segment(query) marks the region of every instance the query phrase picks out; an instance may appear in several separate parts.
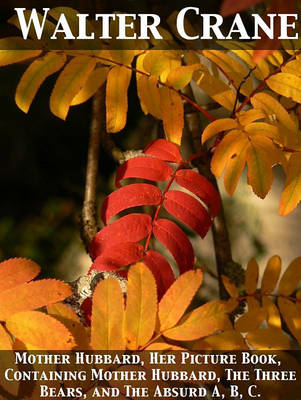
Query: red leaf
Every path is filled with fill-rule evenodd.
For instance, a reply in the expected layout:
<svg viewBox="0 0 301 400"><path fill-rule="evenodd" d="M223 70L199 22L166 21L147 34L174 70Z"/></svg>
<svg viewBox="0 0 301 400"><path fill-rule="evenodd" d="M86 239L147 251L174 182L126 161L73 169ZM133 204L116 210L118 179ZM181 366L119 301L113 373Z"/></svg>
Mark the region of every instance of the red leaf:
<svg viewBox="0 0 301 400"><path fill-rule="evenodd" d="M140 157L136 157L129 160L122 164L118 169L115 183L117 187L120 187L120 180L128 178L139 178L146 179L152 181L165 181L170 178L173 173L173 171L171 167L163 161L159 159L151 157L142 156Z"/></svg>
<svg viewBox="0 0 301 400"><path fill-rule="evenodd" d="M233 0L224 0L221 7L221 11L220 12L222 16L226 17L239 12L247 9L258 3L262 2L264 0L239 0L241 1Z"/></svg>
<svg viewBox="0 0 301 400"><path fill-rule="evenodd" d="M188 270L192 268L194 263L194 254L192 246L189 240L184 232L173 222L169 220L165 219L160 219L155 222L153 229L153 233L156 238L163 243L172 254L178 265L181 274Z"/></svg>
<svg viewBox="0 0 301 400"><path fill-rule="evenodd" d="M144 258L144 262L152 272L156 280L158 295L158 299L160 299L175 280L174 274L172 269L170 265L163 256L159 253L155 251L149 250Z"/></svg>
<svg viewBox="0 0 301 400"><path fill-rule="evenodd" d="M195 171L183 169L176 172L176 182L181 186L190 191L200 198L208 207L213 217L217 215L220 209L221 203L220 198L217 192L212 184L204 177Z"/></svg>
<svg viewBox="0 0 301 400"><path fill-rule="evenodd" d="M144 150L144 153L147 154L151 155L160 159L164 161L178 163L182 161L182 159L178 146L173 143L168 141L164 139L157 139L149 144Z"/></svg>
<svg viewBox="0 0 301 400"><path fill-rule="evenodd" d="M112 193L106 198L102 206L101 216L104 223L106 225L109 219L120 212L126 209L133 207L145 205L155 205L159 204L162 196L160 190L156 186L149 184L142 183L138 184L133 184L123 187Z"/></svg>
<svg viewBox="0 0 301 400"><path fill-rule="evenodd" d="M211 223L211 219L209 214L199 201L194 198L190 195L180 191L174 190L166 193L165 195L164 206L167 211L174 216L189 226L203 238L205 237L210 227Z"/></svg>
<svg viewBox="0 0 301 400"><path fill-rule="evenodd" d="M144 251L143 246L137 243L127 242L123 242L125 243L120 243L108 248L99 256L95 260L90 269L90 271L94 269L100 271L112 271L120 273L123 276L127 274L127 271L117 271L121 268L136 262L142 259L144 255Z"/></svg>
<svg viewBox="0 0 301 400"><path fill-rule="evenodd" d="M152 220L150 216L146 214L130 214L123 217L109 225L106 226L97 233L91 242L89 249L89 252L92 258L94 259L109 247L113 246L116 244L124 242L125 238L129 242L138 242L148 236L152 228Z"/></svg>

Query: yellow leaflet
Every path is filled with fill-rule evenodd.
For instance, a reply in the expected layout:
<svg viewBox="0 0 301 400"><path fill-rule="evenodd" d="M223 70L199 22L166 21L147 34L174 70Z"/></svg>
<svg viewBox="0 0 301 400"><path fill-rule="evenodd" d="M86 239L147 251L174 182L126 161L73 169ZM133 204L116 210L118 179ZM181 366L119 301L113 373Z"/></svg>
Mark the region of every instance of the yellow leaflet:
<svg viewBox="0 0 301 400"><path fill-rule="evenodd" d="M106 92L106 123L107 131L111 133L116 133L123 129L126 123L127 114L128 106L128 100L127 93L131 78L132 71L124 67L114 67L109 71L107 79Z"/></svg>
<svg viewBox="0 0 301 400"><path fill-rule="evenodd" d="M171 69L172 64L174 69L175 68L182 64L176 51L156 50L149 50L146 54L143 63L143 67L145 71L154 76L158 77L165 73L168 74L172 68ZM173 66L172 61L176 62Z"/></svg>
<svg viewBox="0 0 301 400"><path fill-rule="evenodd" d="M256 123L251 123L247 125L244 129L252 138L258 135L267 137L268 138L275 139L279 142L279 134L278 129L277 127L267 123L261 122L254 122Z"/></svg>
<svg viewBox="0 0 301 400"><path fill-rule="evenodd" d="M297 76L287 73L281 72L270 77L266 82L269 87L274 91L284 96L288 97L297 102L301 104L301 77Z"/></svg>
<svg viewBox="0 0 301 400"><path fill-rule="evenodd" d="M245 126L255 121L260 119L264 119L266 116L264 112L258 109L253 109L246 111L242 111L237 115L237 119L240 125Z"/></svg>
<svg viewBox="0 0 301 400"><path fill-rule="evenodd" d="M109 58L115 61L125 65L129 65L133 61L135 54L135 50L110 50L108 51L109 55Z"/></svg>
<svg viewBox="0 0 301 400"><path fill-rule="evenodd" d="M232 57L228 55L225 51L217 50L205 50L201 53L206 57L218 66L234 83L238 87L247 75L248 71L244 66ZM241 93L247 96L253 91L253 85L250 76L244 83L241 87Z"/></svg>
<svg viewBox="0 0 301 400"><path fill-rule="evenodd" d="M279 297L277 301L281 315L293 336L296 338L300 345L301 341L301 322L300 313L298 309L295 304L291 301L287 299Z"/></svg>
<svg viewBox="0 0 301 400"><path fill-rule="evenodd" d="M147 114L149 113L156 117L156 118L161 119L160 97L159 88L157 87L158 81L156 77L154 76L149 77L137 72L136 74L137 86L138 97L139 97L141 107L144 113ZM137 58L137 69L143 72L145 72L143 68L143 61L145 57L145 53Z"/></svg>
<svg viewBox="0 0 301 400"><path fill-rule="evenodd" d="M174 69L170 71L167 77L167 84L173 87L177 90L181 90L182 89L190 83L194 70L198 69L200 66L199 64L186 66L181 66Z"/></svg>
<svg viewBox="0 0 301 400"><path fill-rule="evenodd" d="M66 119L70 106L75 95L79 92L86 82L90 74L93 70L96 64L95 60L87 56L79 56L72 59L66 66L60 74L53 89L50 99L50 108L52 113L58 117L64 120Z"/></svg>
<svg viewBox="0 0 301 400"><path fill-rule="evenodd" d="M282 64L284 60L283 61L283 56L281 52L282 51L277 50L275 51L267 57L267 61L271 63L273 65L277 67L278 67Z"/></svg>
<svg viewBox="0 0 301 400"><path fill-rule="evenodd" d="M140 262L132 266L129 271L127 289L127 301L125 315L125 331L126 345L129 350L134 350L147 344L153 335L155 329L157 312L157 297L155 280L152 274L144 263Z"/></svg>
<svg viewBox="0 0 301 400"><path fill-rule="evenodd" d="M213 350L219 350L223 351L227 350L231 351L238 350L244 350L248 349L244 340L243 336L238 332L234 330L228 330L217 335L213 335L203 340L206 344L210 346Z"/></svg>
<svg viewBox="0 0 301 400"><path fill-rule="evenodd" d="M76 345L73 337L65 326L54 318L44 313L35 311L28 311L15 314L6 322L6 327L13 335L27 346L32 346L36 349L49 351L52 350L71 350Z"/></svg>
<svg viewBox="0 0 301 400"><path fill-rule="evenodd" d="M266 310L267 316L267 322L269 326L277 328L281 328L282 325L281 320L280 314L277 307L274 303L269 297L265 296L263 296L262 301L262 305L265 310Z"/></svg>
<svg viewBox="0 0 301 400"><path fill-rule="evenodd" d="M207 72L198 73L200 72L195 72L194 79L199 87L213 99L218 103L230 111L232 111L234 106L236 97L235 93L228 85Z"/></svg>
<svg viewBox="0 0 301 400"><path fill-rule="evenodd" d="M262 279L261 286L261 292L264 293L272 293L274 290L277 284L281 271L281 260L279 256L275 255L276 256L271 257L268 262L265 269Z"/></svg>
<svg viewBox="0 0 301 400"><path fill-rule="evenodd" d="M15 100L18 107L23 111L27 113L34 98L39 88L47 77L61 69L64 65L66 61L66 55L60 54L54 52L50 52L44 56L34 61L26 70L18 84L15 96Z"/></svg>
<svg viewBox="0 0 301 400"><path fill-rule="evenodd" d="M258 302L254 299L248 298L247 302L248 304L248 311L237 319L235 322L234 326L235 330L239 331L240 332L247 332L258 329L258 328L266 318L266 313L264 309L259 306ZM255 301L250 301L253 300Z"/></svg>
<svg viewBox="0 0 301 400"><path fill-rule="evenodd" d="M293 211L301 200L301 153L297 152L291 156L288 164L288 168L286 180L284 189L281 196L279 208L280 215L284 216L288 214Z"/></svg>
<svg viewBox="0 0 301 400"><path fill-rule="evenodd" d="M238 296L238 290L234 283L226 276L224 275L222 275L222 281L225 288L230 296L230 297L235 298L239 297Z"/></svg>
<svg viewBox="0 0 301 400"><path fill-rule="evenodd" d="M263 199L266 196L270 189L273 181L272 164L267 152L263 151L261 147L254 141L252 141L247 153L248 175L248 183L251 185L254 192L257 196Z"/></svg>
<svg viewBox="0 0 301 400"><path fill-rule="evenodd" d="M293 260L285 271L280 281L279 286L278 293L281 295L285 296L289 296L296 290L301 279L301 257L299 257L294 260Z"/></svg>
<svg viewBox="0 0 301 400"><path fill-rule="evenodd" d="M61 14L64 14L67 20L72 32L74 36L78 36L79 32L78 13L79 12L70 7L56 7L52 9L51 9L48 14L50 16L57 21L60 19ZM86 24L87 35L90 35L93 31L93 27L90 21L87 19L85 24Z"/></svg>
<svg viewBox="0 0 301 400"><path fill-rule="evenodd" d="M226 135L219 144L216 149L213 156L211 163L211 169L213 174L219 179L229 159L234 155L236 155L239 150L244 144L246 140L246 136L239 130L233 130Z"/></svg>
<svg viewBox="0 0 301 400"><path fill-rule="evenodd" d="M247 294L252 294L256 291L258 282L259 271L259 267L257 262L253 257L249 262L247 266L247 268L245 276L245 287Z"/></svg>
<svg viewBox="0 0 301 400"><path fill-rule="evenodd" d="M245 138L241 138L239 147L236 147L236 153L232 155L228 161L226 166L226 170L224 176L224 185L227 192L230 196L232 196L236 188L241 175L244 169L247 157L247 151L250 145L246 137Z"/></svg>
<svg viewBox="0 0 301 400"><path fill-rule="evenodd" d="M210 123L205 129L202 135L202 143L204 143L211 138L217 134L223 131L226 131L232 129L238 128L238 124L236 120L231 118L221 118Z"/></svg>
<svg viewBox="0 0 301 400"><path fill-rule="evenodd" d="M160 87L160 105L162 113L163 124L164 130L167 140L168 140L180 146L184 124L184 108L182 100L178 93L170 89L165 87Z"/></svg>
<svg viewBox="0 0 301 400"><path fill-rule="evenodd" d="M276 99L269 95L265 93L258 93L250 100L254 108L259 109L266 113L266 117L271 121L277 121L283 125L289 130L295 134L299 134L298 129L296 125L293 121L288 113Z"/></svg>
<svg viewBox="0 0 301 400"><path fill-rule="evenodd" d="M123 296L119 283L115 278L109 278L100 282L97 286L94 292L92 302L91 340L91 347L95 350L125 350L125 342L123 334L124 303Z"/></svg>
<svg viewBox="0 0 301 400"><path fill-rule="evenodd" d="M164 295L159 304L159 312L158 312L160 323L160 332L175 326L183 315L203 281L203 276L201 270L198 269L189 271L181 275L171 286Z"/></svg>
<svg viewBox="0 0 301 400"><path fill-rule="evenodd" d="M249 332L246 338L248 343L253 347L259 350L281 350L290 349L290 340L284 333L281 329L271 327L266 329L261 329Z"/></svg>
<svg viewBox="0 0 301 400"><path fill-rule="evenodd" d="M47 313L52 316L65 325L68 330L70 331L76 342L78 348L86 350L89 349L89 339L85 328L81 322L78 316L72 308L72 307L66 304L62 303L56 303L47 306Z"/></svg>
<svg viewBox="0 0 301 400"><path fill-rule="evenodd" d="M163 332L163 335L168 338L173 340L186 341L195 340L212 334L229 326L229 319L227 314L229 311L227 303L220 301L212 301L194 310L183 318L179 325L176 326Z"/></svg>
<svg viewBox="0 0 301 400"><path fill-rule="evenodd" d="M86 101L94 95L97 91L104 83L106 81L109 70L109 68L107 67L99 67L101 68L96 68L89 76L84 86L83 87L77 94L73 99L71 103L72 106L80 104Z"/></svg>
<svg viewBox="0 0 301 400"><path fill-rule="evenodd" d="M291 61L282 67L281 70L283 73L287 73L295 75L299 77L301 77L301 59L299 58L295 60L293 60Z"/></svg>
<svg viewBox="0 0 301 400"><path fill-rule="evenodd" d="M0 324L0 367L2 372L9 368L14 368L15 366L14 353L10 350L13 350L13 345L12 338L4 327ZM18 394L19 382L15 381L12 382L5 379L4 374L0 374L0 386L10 393L15 396ZM4 396L3 399L4 400Z"/></svg>
<svg viewBox="0 0 301 400"><path fill-rule="evenodd" d="M0 66L5 66L11 64L17 63L25 60L39 56L42 52L42 50L32 50L34 47L34 42L30 40L25 41L21 38L17 37L9 37L11 38L0 39Z"/></svg>

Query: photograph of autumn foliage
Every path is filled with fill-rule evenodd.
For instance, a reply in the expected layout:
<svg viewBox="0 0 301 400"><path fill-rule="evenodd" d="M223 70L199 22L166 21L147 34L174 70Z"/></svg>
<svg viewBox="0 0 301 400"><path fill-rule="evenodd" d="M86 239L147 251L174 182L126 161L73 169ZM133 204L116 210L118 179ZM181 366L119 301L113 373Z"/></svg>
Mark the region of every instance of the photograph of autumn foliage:
<svg viewBox="0 0 301 400"><path fill-rule="evenodd" d="M74 35L78 34L77 13L147 12L160 13L162 23L158 29L164 40L152 39L137 43L124 40L122 45L82 48L73 40L62 40L62 47L53 48L48 38L38 40L33 26L29 29L27 41L22 38L19 20L11 4L1 4L0 74L1 88L1 190L0 241L0 350L117 350L200 351L271 350L280 351L284 360L292 356L284 350L301 349L301 267L300 244L301 156L301 39L289 40L263 38L256 40L214 40L194 46L176 33L175 24L178 13L187 4L175 1L171 12L155 1L141 1L138 5L123 1L103 2L77 0L36 5L38 21L43 19L43 7L49 7L45 28L52 32L63 12ZM216 0L208 2L190 2L204 13L219 12L224 18L226 35L234 14L240 13L248 30L252 14L258 13L266 22L269 14L300 14L299 1ZM22 386L8 387L0 381L13 400L23 398ZM187 19L186 31L193 37L198 35L198 18ZM286 385L278 385L272 399L285 399ZM29 18L33 5L25 0L17 7L27 7L24 17ZM274 34L281 31L281 20L274 19ZM92 19L87 29L98 28ZM33 392L27 399L40 398ZM300 31L298 20L295 29Z"/></svg>

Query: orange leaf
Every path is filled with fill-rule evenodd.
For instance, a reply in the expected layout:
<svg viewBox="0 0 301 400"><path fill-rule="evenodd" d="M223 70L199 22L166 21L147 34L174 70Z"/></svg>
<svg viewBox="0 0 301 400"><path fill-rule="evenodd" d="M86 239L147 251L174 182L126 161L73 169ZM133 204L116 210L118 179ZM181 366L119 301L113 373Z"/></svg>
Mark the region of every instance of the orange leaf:
<svg viewBox="0 0 301 400"><path fill-rule="evenodd" d="M16 288L9 289L0 293L0 320L6 320L13 314L23 311L38 309L49 304L64 300L64 299L72 294L71 287L67 284L54 279L46 279L44 280L36 281L20 285Z"/></svg>
<svg viewBox="0 0 301 400"><path fill-rule="evenodd" d="M226 276L224 275L222 275L222 278L223 284L226 290L230 296L230 297L235 298L237 298L239 294L238 295L238 290L234 283Z"/></svg>
<svg viewBox="0 0 301 400"><path fill-rule="evenodd" d="M74 338L76 342L78 348L85 350L89 349L89 341L87 333L85 328L81 322L78 316L72 308L72 307L66 304L62 303L52 304L47 306L47 311L50 316L52 316L62 323L70 331Z"/></svg>
<svg viewBox="0 0 301 400"><path fill-rule="evenodd" d="M290 349L290 341L288 337L284 333L281 329L270 327L272 328L262 329L256 330L248 333L247 338L248 343L253 347L259 350L281 350Z"/></svg>
<svg viewBox="0 0 301 400"><path fill-rule="evenodd" d="M280 281L279 286L278 293L281 295L288 296L290 295L296 290L299 283L301 279L301 257L298 257L290 263L290 264L284 273Z"/></svg>
<svg viewBox="0 0 301 400"><path fill-rule="evenodd" d="M114 278L109 278L100 282L97 286L93 294L92 307L91 338L91 345L94 350L122 350L125 348L123 332L124 303L123 295L118 281Z"/></svg>
<svg viewBox="0 0 301 400"><path fill-rule="evenodd" d="M195 340L212 334L229 326L229 319L227 313L229 310L227 302L217 301L212 301L194 310L183 318L179 325L163 332L163 335L168 338L173 340L186 341Z"/></svg>
<svg viewBox="0 0 301 400"><path fill-rule="evenodd" d="M159 310L160 330L162 331L174 327L180 319L191 302L194 296L202 283L203 277L201 270L198 269L189 271L181 275L172 285L167 291L161 300L159 306Z"/></svg>
<svg viewBox="0 0 301 400"><path fill-rule="evenodd" d="M76 344L69 330L62 324L54 318L44 313L33 311L28 311L24 312L21 312L14 315L6 322L6 327L13 335L24 343L34 347L40 350L71 350Z"/></svg>
<svg viewBox="0 0 301 400"><path fill-rule="evenodd" d="M19 285L26 282L30 281L37 276L40 272L40 267L34 262L28 259L22 258L14 258L7 260L0 263L0 292L1 292Z"/></svg>
<svg viewBox="0 0 301 400"><path fill-rule="evenodd" d="M131 267L128 275L127 298L125 317L125 332L127 348L133 350L145 345L152 337L156 326L157 306L157 293L155 280L151 272L145 264L140 262Z"/></svg>
<svg viewBox="0 0 301 400"><path fill-rule="evenodd" d="M264 293L272 293L274 290L277 284L281 271L281 260L279 256L275 255L275 256L271 257L268 262L263 275L261 286L261 292Z"/></svg>

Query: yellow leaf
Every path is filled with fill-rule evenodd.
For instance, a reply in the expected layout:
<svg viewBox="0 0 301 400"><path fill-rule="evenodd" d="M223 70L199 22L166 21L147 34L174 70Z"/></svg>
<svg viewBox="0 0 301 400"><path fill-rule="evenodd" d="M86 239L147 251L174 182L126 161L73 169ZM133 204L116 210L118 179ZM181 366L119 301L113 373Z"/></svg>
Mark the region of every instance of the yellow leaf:
<svg viewBox="0 0 301 400"><path fill-rule="evenodd" d="M204 339L204 342L212 348L210 349L217 350L226 351L226 350L230 351L239 350L244 350L248 349L248 348L245 343L243 336L238 332L234 330L228 330L219 334L210 336L208 338Z"/></svg>
<svg viewBox="0 0 301 400"><path fill-rule="evenodd" d="M283 73L287 73L295 75L299 77L301 77L301 59L299 58L300 59L293 60L286 64L281 68L281 70Z"/></svg>
<svg viewBox="0 0 301 400"><path fill-rule="evenodd" d="M264 119L266 116L264 112L258 109L251 109L247 111L242 111L237 115L237 119L240 125L245 126L250 124L255 121L260 119Z"/></svg>
<svg viewBox="0 0 301 400"><path fill-rule="evenodd" d="M280 215L284 216L288 214L294 210L297 206L301 200L301 153L294 153L290 158L288 165L287 178L286 176L285 186L280 199L279 211Z"/></svg>
<svg viewBox="0 0 301 400"><path fill-rule="evenodd" d="M282 95L290 98L299 103L301 103L301 77L296 76L288 73L281 72L270 77L266 82L269 87L274 91Z"/></svg>
<svg viewBox="0 0 301 400"><path fill-rule="evenodd" d="M203 55L213 62L226 74L229 79L233 81L237 88L247 75L248 71L244 66L232 57L222 50L214 50L203 50ZM253 89L252 79L249 77L244 83L241 87L241 93L245 95L249 95Z"/></svg>
<svg viewBox="0 0 301 400"><path fill-rule="evenodd" d="M253 309L247 312L238 318L235 322L234 326L237 331L242 332L247 332L258 329L258 328L265 319L266 317L266 313L264 309L259 308L257 309Z"/></svg>
<svg viewBox="0 0 301 400"><path fill-rule="evenodd" d="M124 303L123 295L119 284L117 280L113 278L107 278L99 283L96 288L93 295L92 306L91 337L91 347L95 350L125 350L125 342L123 333Z"/></svg>
<svg viewBox="0 0 301 400"><path fill-rule="evenodd" d="M60 54L53 52L49 52L43 57L39 58L32 63L27 69L23 75L17 87L15 98L16 103L19 108L26 113L27 113L34 98L38 90L46 78L52 74L53 74L62 68L66 61L66 55Z"/></svg>
<svg viewBox="0 0 301 400"><path fill-rule="evenodd" d="M256 123L251 123L247 125L244 129L248 134L249 135L253 137L258 135L260 136L264 136L268 138L275 139L279 141L279 136L278 129L277 127L267 123L261 122L254 122Z"/></svg>
<svg viewBox="0 0 301 400"><path fill-rule="evenodd" d="M225 288L230 296L230 297L237 298L239 294L238 295L238 290L234 283L226 276L224 275L222 275L222 281Z"/></svg>
<svg viewBox="0 0 301 400"><path fill-rule="evenodd" d="M296 290L299 283L301 279L301 257L298 257L290 263L290 264L285 271L280 281L278 291L279 294L284 296L288 296L290 295Z"/></svg>
<svg viewBox="0 0 301 400"><path fill-rule="evenodd" d="M85 328L81 322L78 316L72 308L72 307L66 304L62 303L52 304L47 306L47 311L49 315L55 318L63 324L70 332L74 338L76 342L78 348L85 350L89 350L89 339Z"/></svg>
<svg viewBox="0 0 301 400"><path fill-rule="evenodd" d="M206 72L199 73L195 71L194 78L197 85L214 100L221 105L227 109L227 110L232 111L234 106L236 97L235 93L228 85L212 75L210 73Z"/></svg>
<svg viewBox="0 0 301 400"><path fill-rule="evenodd" d="M93 70L97 62L93 58L86 56L79 56L72 59L66 66L60 74L53 89L50 99L50 108L52 113L58 117L64 120L66 119L72 100L85 84L90 74Z"/></svg>
<svg viewBox="0 0 301 400"><path fill-rule="evenodd" d="M166 138L170 141L180 146L184 124L184 108L182 100L178 93L166 87L160 87L160 105L162 112L163 125Z"/></svg>
<svg viewBox="0 0 301 400"><path fill-rule="evenodd" d="M202 143L204 143L208 140L210 139L217 134L221 132L234 129L239 127L237 122L235 119L229 118L221 118L210 123L205 129L202 135Z"/></svg>
<svg viewBox="0 0 301 400"><path fill-rule="evenodd" d="M42 280L25 283L15 288L8 289L0 293L0 320L6 320L13 314L23 311L38 309L49 304L61 301L70 296L72 293L70 286L63 282L53 279L45 279Z"/></svg>
<svg viewBox="0 0 301 400"><path fill-rule="evenodd" d="M247 266L247 268L245 276L245 285L246 293L250 295L250 294L254 294L257 288L259 272L259 267L257 262L253 257L249 262Z"/></svg>
<svg viewBox="0 0 301 400"><path fill-rule="evenodd" d="M123 129L126 123L127 114L128 106L128 102L127 93L131 78L132 71L124 67L114 67L109 71L107 79L106 92L106 123L107 131L111 133L116 133Z"/></svg>
<svg viewBox="0 0 301 400"><path fill-rule="evenodd" d="M247 157L247 151L249 147L249 142L246 138L240 141L241 147L236 146L237 152L231 156L227 163L225 172L224 177L224 185L227 192L230 196L232 196L236 188L241 175L244 169Z"/></svg>
<svg viewBox="0 0 301 400"><path fill-rule="evenodd" d="M167 78L167 83L171 86L175 88L177 90L181 90L189 84L192 79L192 77L194 70L196 70L199 66L197 63L196 65L182 66L181 66L170 71Z"/></svg>
<svg viewBox="0 0 301 400"><path fill-rule="evenodd" d="M298 129L296 125L288 113L280 103L274 98L266 93L259 93L251 98L251 102L254 108L262 110L266 114L266 118L270 121L277 121L284 126L295 135L299 134Z"/></svg>
<svg viewBox="0 0 301 400"><path fill-rule="evenodd" d="M6 322L7 329L18 339L24 343L35 347L40 350L71 350L76 344L73 337L66 327L54 318L46 314L35 311L28 311L24 312L21 312L14 315Z"/></svg>
<svg viewBox="0 0 301 400"><path fill-rule="evenodd" d="M267 322L269 326L276 328L281 328L281 325L282 327L280 315L277 307L274 303L269 297L265 296L263 296L262 301L262 305L266 312L267 316Z"/></svg>
<svg viewBox="0 0 301 400"><path fill-rule="evenodd" d="M163 335L168 338L173 340L186 341L195 340L212 334L229 326L229 319L227 314L228 310L227 303L220 301L212 301L194 310L183 318L178 325L173 328L164 331Z"/></svg>
<svg viewBox="0 0 301 400"><path fill-rule="evenodd" d="M202 283L203 277L201 270L198 269L189 271L179 276L179 277L172 285L167 291L164 295L159 304L159 310L160 330L162 331L174 327L180 319L191 302L194 296Z"/></svg>
<svg viewBox="0 0 301 400"><path fill-rule="evenodd" d="M269 327L271 328L256 330L248 333L247 338L248 343L254 348L260 350L281 350L290 349L290 341L288 337L284 333L281 329L275 328Z"/></svg>
<svg viewBox="0 0 301 400"><path fill-rule="evenodd" d="M213 173L217 178L221 177L222 173L228 162L231 157L236 157L243 148L248 144L248 140L246 136L242 131L238 130L233 130L226 135L219 144L214 152L214 154L211 163L211 169Z"/></svg>
<svg viewBox="0 0 301 400"><path fill-rule="evenodd" d="M19 37L11 37L9 38L0 39L0 66L5 66L11 64L17 63L25 60L39 56L42 52L42 50L31 50L35 47L31 40L26 41Z"/></svg>
<svg viewBox="0 0 301 400"><path fill-rule="evenodd" d="M99 67L101 68L96 68L89 76L84 86L83 87L76 95L73 99L71 103L72 106L80 104L86 101L91 98L104 83L106 81L109 69L110 68L104 67Z"/></svg>
<svg viewBox="0 0 301 400"><path fill-rule="evenodd" d="M162 50L158 50L154 51L150 50L146 54L143 60L143 69L150 74L157 77L158 78L166 69L169 70L169 63L168 52Z"/></svg>
<svg viewBox="0 0 301 400"><path fill-rule="evenodd" d="M146 114L150 113L154 116L159 119L161 119L162 115L160 107L160 97L159 88L157 87L158 81L156 77L154 76L149 77L137 72L136 74L137 86L138 97L139 97L141 107L145 115ZM145 55L143 54L137 58L137 69L140 71L145 72L143 68L143 62Z"/></svg>
<svg viewBox="0 0 301 400"><path fill-rule="evenodd" d="M145 345L152 337L156 326L157 306L157 296L155 280L151 272L143 262L135 264L131 267L128 275L127 298L125 316L125 327L126 345L128 349L134 350Z"/></svg>
<svg viewBox="0 0 301 400"><path fill-rule="evenodd" d="M287 299L278 296L278 300L277 300L280 312L289 330L301 345L301 315L300 311L293 302Z"/></svg>
<svg viewBox="0 0 301 400"><path fill-rule="evenodd" d="M263 199L267 194L272 186L273 178L272 167L270 158L268 156L267 152L263 151L261 146L260 146L254 141L252 141L248 149L247 153L248 175L248 182L252 187L254 193L259 197Z"/></svg>
<svg viewBox="0 0 301 400"><path fill-rule="evenodd" d="M24 258L13 258L7 260L0 263L0 293L8 289L14 288L14 287L24 283L30 281L34 278L40 273L40 269L39 265L32 261L28 259Z"/></svg>
<svg viewBox="0 0 301 400"><path fill-rule="evenodd" d="M275 256L271 257L268 262L263 275L261 285L261 292L264 293L272 293L274 290L277 284L281 271L281 260L279 256L275 255Z"/></svg>
<svg viewBox="0 0 301 400"><path fill-rule="evenodd" d="M8 332L4 328L0 323L0 367L1 371L5 371L6 369L15 367L14 353L11 351L13 348L12 343L13 345L12 339ZM3 373L0 376L0 386L13 395L17 396L19 385L19 381L7 381ZM1 395L0 398L1 400Z"/></svg>

